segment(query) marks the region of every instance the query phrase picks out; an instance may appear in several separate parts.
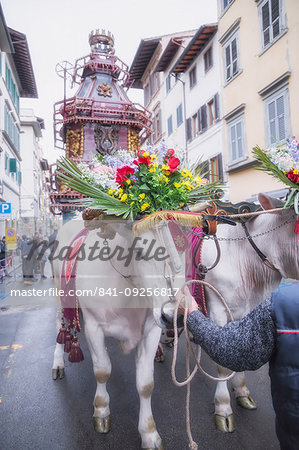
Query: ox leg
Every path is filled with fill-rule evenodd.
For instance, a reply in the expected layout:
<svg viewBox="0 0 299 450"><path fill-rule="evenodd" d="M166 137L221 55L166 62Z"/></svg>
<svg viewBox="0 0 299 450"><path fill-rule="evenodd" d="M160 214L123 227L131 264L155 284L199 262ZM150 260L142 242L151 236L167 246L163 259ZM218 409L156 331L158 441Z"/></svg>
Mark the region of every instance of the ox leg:
<svg viewBox="0 0 299 450"><path fill-rule="evenodd" d="M55 347L53 363L52 370L52 376L53 380L60 379L64 378L65 373L64 370L64 344L60 344L56 343L56 347ZM61 311L60 308L57 312L56 319L56 326L57 334L61 326Z"/></svg>
<svg viewBox="0 0 299 450"><path fill-rule="evenodd" d="M251 395L249 390L246 385L246 381L245 374L244 372L238 372L240 373L236 373L232 380L232 385L235 396L238 404L244 408L246 409L253 410L257 409L257 405L255 401Z"/></svg>
<svg viewBox="0 0 299 450"><path fill-rule="evenodd" d="M162 449L162 441L157 431L155 422L152 414L151 403L151 397L154 386L154 362L155 354L159 340L161 331L157 326L153 326L147 334L145 329L146 335L138 345L136 356L136 385L140 400L140 407L138 428L142 442L141 449Z"/></svg>
<svg viewBox="0 0 299 450"><path fill-rule="evenodd" d="M94 406L93 423L95 431L102 433L108 433L110 429L110 408L109 406L110 398L106 388L106 384L110 377L111 371L111 362L105 346L104 335L103 331L96 323L85 320L85 333L92 359L94 374L96 379L97 385L94 401Z"/></svg>
<svg viewBox="0 0 299 450"><path fill-rule="evenodd" d="M230 403L230 397L226 381L217 382L217 386L214 399L215 405L215 420L216 426L220 431L227 432L233 432L235 428L234 425L234 419ZM217 365L217 370L219 377L223 377L227 376L230 372L229 370Z"/></svg>

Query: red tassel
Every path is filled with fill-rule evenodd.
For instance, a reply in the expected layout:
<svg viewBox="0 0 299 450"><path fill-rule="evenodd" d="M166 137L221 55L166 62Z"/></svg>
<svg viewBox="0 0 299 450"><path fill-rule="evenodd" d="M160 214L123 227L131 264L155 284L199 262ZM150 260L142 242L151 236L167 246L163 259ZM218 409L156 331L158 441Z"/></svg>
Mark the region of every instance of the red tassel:
<svg viewBox="0 0 299 450"><path fill-rule="evenodd" d="M159 344L157 348L155 358L159 358L163 355L163 351L161 345Z"/></svg>
<svg viewBox="0 0 299 450"><path fill-rule="evenodd" d="M80 362L84 360L84 356L79 343L77 340L77 336L75 335L72 342L71 349L69 355L69 361L74 363L76 362Z"/></svg>
<svg viewBox="0 0 299 450"><path fill-rule="evenodd" d="M297 234L299 234L299 217L298 217L296 222L295 225L294 232Z"/></svg>
<svg viewBox="0 0 299 450"><path fill-rule="evenodd" d="M61 344L65 344L66 340L66 330L67 332L64 321L62 319L61 325L62 325L56 339L57 343Z"/></svg>
<svg viewBox="0 0 299 450"><path fill-rule="evenodd" d="M71 349L73 336L70 331L70 328L67 328L66 335L66 341L64 345L64 352L69 353Z"/></svg>

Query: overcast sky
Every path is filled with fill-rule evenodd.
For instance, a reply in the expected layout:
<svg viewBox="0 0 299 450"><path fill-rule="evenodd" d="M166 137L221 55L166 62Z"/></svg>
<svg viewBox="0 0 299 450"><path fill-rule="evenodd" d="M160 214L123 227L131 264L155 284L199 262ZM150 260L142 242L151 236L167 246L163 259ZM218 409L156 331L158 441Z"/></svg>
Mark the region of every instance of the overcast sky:
<svg viewBox="0 0 299 450"><path fill-rule="evenodd" d="M53 163L59 155L59 151L54 149L53 138L53 103L63 99L63 80L56 75L55 70L56 63L67 60L73 64L76 59L89 54L88 34L92 29L101 28L110 30L115 38L116 55L130 66L141 39L181 31L199 28L202 24L217 22L217 0L138 0L1 0L4 15L8 26L26 34L28 42L38 90L39 98L35 100L22 99L21 107L32 107L36 115L45 119L45 126L44 137L41 143L46 157ZM128 94L131 99L135 101L140 97L133 94L135 90L131 89ZM68 96L72 96L76 92L68 89Z"/></svg>

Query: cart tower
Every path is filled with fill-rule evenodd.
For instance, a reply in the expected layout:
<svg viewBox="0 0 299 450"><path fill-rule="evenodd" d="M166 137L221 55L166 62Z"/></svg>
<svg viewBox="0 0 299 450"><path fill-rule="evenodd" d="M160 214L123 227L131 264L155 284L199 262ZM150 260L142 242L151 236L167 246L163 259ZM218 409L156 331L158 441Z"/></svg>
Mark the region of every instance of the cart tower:
<svg viewBox="0 0 299 450"><path fill-rule="evenodd" d="M128 66L115 55L113 35L108 31L96 29L89 34L89 42L91 51L89 55L79 58L71 69L72 85L78 85L78 90L73 97L62 100L54 104L54 139L56 147L65 150L65 156L77 163L83 161L90 161L97 154L112 154L119 149L128 149L136 152L151 133L151 114L144 107L129 100L126 92L130 86ZM54 214L64 214L78 209L76 205L68 203L70 199L78 198L82 196L56 180L54 164L51 174L51 209ZM71 70L65 67L65 74Z"/></svg>

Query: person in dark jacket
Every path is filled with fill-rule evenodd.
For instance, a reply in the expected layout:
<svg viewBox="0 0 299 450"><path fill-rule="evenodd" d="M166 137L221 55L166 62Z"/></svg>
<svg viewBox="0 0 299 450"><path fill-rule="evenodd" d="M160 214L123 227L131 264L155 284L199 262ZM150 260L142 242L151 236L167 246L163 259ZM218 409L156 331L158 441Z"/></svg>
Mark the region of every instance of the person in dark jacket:
<svg viewBox="0 0 299 450"><path fill-rule="evenodd" d="M269 361L269 373L271 381L271 390L273 405L276 415L276 432L282 450L294 450L299 448L299 283L281 287L272 293L273 294L241 320L231 322L222 327L217 325L199 311L197 303L185 287L184 294L189 300L187 325L195 340L215 362L234 371L255 370ZM178 312L184 313L183 305Z"/></svg>

